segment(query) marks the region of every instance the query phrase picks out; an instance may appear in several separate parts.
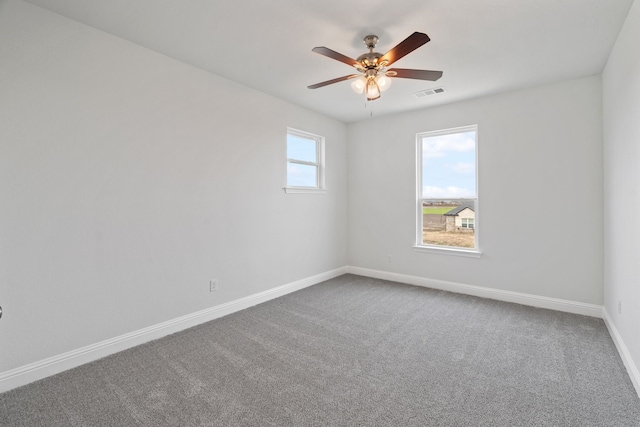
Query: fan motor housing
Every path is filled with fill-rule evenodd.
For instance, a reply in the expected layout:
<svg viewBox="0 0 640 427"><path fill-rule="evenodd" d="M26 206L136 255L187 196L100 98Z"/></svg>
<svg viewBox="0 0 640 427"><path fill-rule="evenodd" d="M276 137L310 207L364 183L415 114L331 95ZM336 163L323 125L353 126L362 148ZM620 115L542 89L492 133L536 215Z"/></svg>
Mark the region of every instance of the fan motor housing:
<svg viewBox="0 0 640 427"><path fill-rule="evenodd" d="M364 69L377 69L384 65L379 62L379 60L383 55L377 52L373 51L378 41L378 36L374 35L366 35L363 40L365 44L369 50L369 52L362 55L357 58L357 61L361 63Z"/></svg>
<svg viewBox="0 0 640 427"><path fill-rule="evenodd" d="M361 63L366 69L378 67L379 63L379 58L383 56L383 55L377 52L369 52L359 56L356 60Z"/></svg>

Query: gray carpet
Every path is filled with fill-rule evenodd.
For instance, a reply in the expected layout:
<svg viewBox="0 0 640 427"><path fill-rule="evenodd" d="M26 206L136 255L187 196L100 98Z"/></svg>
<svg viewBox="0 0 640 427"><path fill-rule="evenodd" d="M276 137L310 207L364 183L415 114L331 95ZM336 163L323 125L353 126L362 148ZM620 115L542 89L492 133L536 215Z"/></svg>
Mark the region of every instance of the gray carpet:
<svg viewBox="0 0 640 427"><path fill-rule="evenodd" d="M518 426L640 426L640 402L602 320L455 294L350 275L346 275L269 302L120 353L0 395L0 426Z"/></svg>

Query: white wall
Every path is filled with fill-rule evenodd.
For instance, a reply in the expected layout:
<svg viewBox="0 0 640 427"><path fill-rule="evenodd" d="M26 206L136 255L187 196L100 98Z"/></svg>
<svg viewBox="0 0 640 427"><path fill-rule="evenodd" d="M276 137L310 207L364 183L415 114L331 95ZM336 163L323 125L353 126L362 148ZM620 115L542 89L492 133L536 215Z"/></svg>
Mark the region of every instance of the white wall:
<svg viewBox="0 0 640 427"><path fill-rule="evenodd" d="M181 63L31 5L13 0L0 2L0 303L5 311L0 326L0 373L29 363L346 265L346 125ZM285 183L285 143L287 126L326 136L327 195L286 195L282 189ZM220 280L220 291L209 293L208 280Z"/></svg>
<svg viewBox="0 0 640 427"><path fill-rule="evenodd" d="M640 225L634 213L640 211L640 49L640 2L635 0L603 73L604 184L605 242L605 310L624 342L636 368L640 368ZM636 387L640 394L640 378L636 369ZM621 315L618 311L618 302L621 302Z"/></svg>
<svg viewBox="0 0 640 427"><path fill-rule="evenodd" d="M349 126L349 265L363 268L517 292L590 304L603 304L603 206L601 84L600 77L594 76L417 111L355 123ZM415 139L416 133L469 125L478 124L479 152L479 231L481 259L415 252ZM386 261L390 253L393 263Z"/></svg>

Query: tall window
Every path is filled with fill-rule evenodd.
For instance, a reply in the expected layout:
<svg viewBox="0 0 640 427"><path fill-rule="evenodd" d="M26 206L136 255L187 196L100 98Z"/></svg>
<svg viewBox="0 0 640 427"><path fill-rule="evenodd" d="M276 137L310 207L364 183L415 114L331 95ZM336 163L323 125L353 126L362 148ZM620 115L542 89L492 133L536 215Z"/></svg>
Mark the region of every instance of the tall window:
<svg viewBox="0 0 640 427"><path fill-rule="evenodd" d="M287 185L286 189L288 192L309 191L316 191L324 189L324 138L320 136L290 128L287 128Z"/></svg>
<svg viewBox="0 0 640 427"><path fill-rule="evenodd" d="M417 135L417 163L418 167L417 198L417 247L458 249L463 250L477 250L478 203L477 188L477 125L432 132L421 133Z"/></svg>

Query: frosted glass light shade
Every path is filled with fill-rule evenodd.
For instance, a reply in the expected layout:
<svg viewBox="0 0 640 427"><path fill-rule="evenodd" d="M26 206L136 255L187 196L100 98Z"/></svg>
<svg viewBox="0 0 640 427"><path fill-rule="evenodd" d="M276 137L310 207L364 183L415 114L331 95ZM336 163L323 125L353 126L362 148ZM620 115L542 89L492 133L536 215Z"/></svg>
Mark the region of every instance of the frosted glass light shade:
<svg viewBox="0 0 640 427"><path fill-rule="evenodd" d="M392 79L388 77L384 74L380 74L376 77L376 81L379 88L381 92L385 91L390 87Z"/></svg>
<svg viewBox="0 0 640 427"><path fill-rule="evenodd" d="M366 88L366 94L367 100L374 100L379 98L380 96L380 89L376 83L375 78L374 80L373 78L368 80Z"/></svg>
<svg viewBox="0 0 640 427"><path fill-rule="evenodd" d="M351 83L351 86L353 90L357 93L362 94L366 86L366 81L363 77L359 77Z"/></svg>

